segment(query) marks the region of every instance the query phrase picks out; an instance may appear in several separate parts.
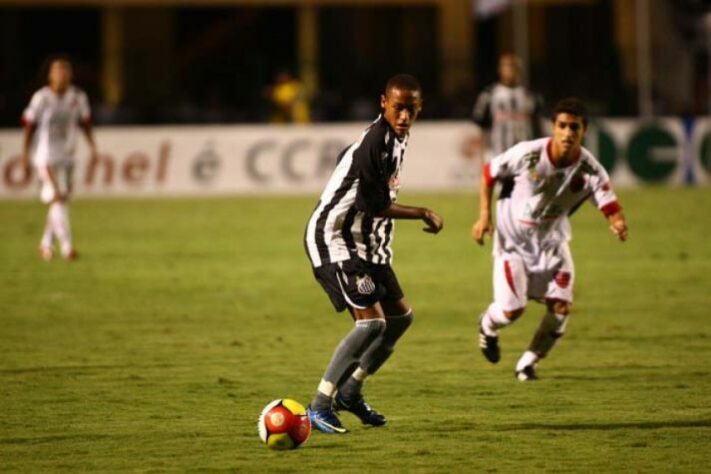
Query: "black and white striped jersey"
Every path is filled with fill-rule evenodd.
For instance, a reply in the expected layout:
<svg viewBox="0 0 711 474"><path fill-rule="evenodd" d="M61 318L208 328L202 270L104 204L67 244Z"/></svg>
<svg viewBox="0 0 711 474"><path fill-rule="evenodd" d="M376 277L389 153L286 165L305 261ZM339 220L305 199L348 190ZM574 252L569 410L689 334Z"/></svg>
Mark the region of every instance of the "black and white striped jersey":
<svg viewBox="0 0 711 474"><path fill-rule="evenodd" d="M393 256L392 245L394 230L394 219L375 216L396 201L399 185L399 176L407 143L408 137L398 138L385 119L380 115L365 131L358 140L340 153L337 166L330 178L308 222L305 234L305 247L313 267L345 261L357 256L374 264L390 264Z"/></svg>
<svg viewBox="0 0 711 474"><path fill-rule="evenodd" d="M490 147L496 156L520 142L536 138L541 135L540 122L542 111L542 100L524 87L510 87L497 83L486 88L478 97L473 110L473 121L489 133Z"/></svg>

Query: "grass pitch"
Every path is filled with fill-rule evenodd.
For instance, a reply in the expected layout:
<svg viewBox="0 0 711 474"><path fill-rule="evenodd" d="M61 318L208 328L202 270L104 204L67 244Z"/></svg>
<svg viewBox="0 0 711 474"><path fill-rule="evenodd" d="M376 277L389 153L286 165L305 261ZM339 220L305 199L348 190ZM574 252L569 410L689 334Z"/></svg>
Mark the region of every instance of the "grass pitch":
<svg viewBox="0 0 711 474"><path fill-rule="evenodd" d="M485 250L473 244L468 233L477 207L474 195L403 195L402 203L428 205L445 215L445 231L436 237L421 232L419 223L399 222L395 244L395 268L415 313L415 323L381 372L365 385L369 401L390 418L386 428L366 429L347 413L341 419L353 431L344 437L314 434L305 446L292 452L270 452L258 439L255 422L262 407L273 398L290 397L307 404L335 345L352 325L347 315L336 315L313 278L300 240L315 198L249 198L186 200L84 200L73 203L72 217L80 261L43 263L35 254L44 219L44 207L36 203L0 202L0 472L151 472L174 471L260 472L379 471L404 472L631 472L708 472L711 461L711 192L707 189L648 188L621 192L631 231L627 244L616 242L599 213L587 205L573 219L573 251L577 269L576 302L567 335L538 369L542 380L525 385L513 379L513 365L528 343L544 309L533 302L521 321L502 332L503 359L496 367L487 363L477 349L476 317L491 299L490 244Z"/></svg>

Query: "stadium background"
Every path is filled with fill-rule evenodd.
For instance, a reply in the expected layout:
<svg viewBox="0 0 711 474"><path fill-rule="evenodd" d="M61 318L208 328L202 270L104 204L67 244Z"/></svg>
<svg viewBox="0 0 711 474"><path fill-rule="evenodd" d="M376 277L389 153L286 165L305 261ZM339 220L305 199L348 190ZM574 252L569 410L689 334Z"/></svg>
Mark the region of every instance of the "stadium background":
<svg viewBox="0 0 711 474"><path fill-rule="evenodd" d="M708 472L710 450L711 334L708 317L711 258L708 184L711 176L710 42L708 2L688 0L533 0L527 1L407 0L0 0L0 469L4 472L255 471L310 472L315 470L421 472L541 471ZM490 296L490 251L476 248L467 237L477 205L474 188L483 154L475 148L479 131L467 119L477 92L494 79L498 54L512 50L524 57L530 86L543 94L548 105L572 93L588 101L595 116L587 143L614 174L631 228L630 242L615 243L595 210L584 208L574 218L578 297L570 334L542 369L538 385L515 384L509 369L541 316L536 307L504 336L503 368L484 365L475 343L475 318ZM398 227L396 267L419 318L388 365L369 385L370 400L391 417L388 429L364 430L345 417L353 436L337 439L316 436L288 458L261 447L254 424L261 407L276 397L308 401L331 348L351 323L335 316L312 279L301 245L303 226L339 146L352 140L377 112L377 98L387 77L402 70L417 74L426 90L423 117L414 127L403 179L403 203L429 205L445 214L446 230L434 240L406 222ZM75 82L90 94L101 161L87 162L85 147L78 150L77 198L72 204L72 222L81 257L76 263L42 262L35 253L45 210L37 200L35 180L19 171L20 115L32 92L44 83L43 61L52 53L69 53L75 67ZM268 90L282 69L301 79L310 107L310 123L275 124Z"/></svg>

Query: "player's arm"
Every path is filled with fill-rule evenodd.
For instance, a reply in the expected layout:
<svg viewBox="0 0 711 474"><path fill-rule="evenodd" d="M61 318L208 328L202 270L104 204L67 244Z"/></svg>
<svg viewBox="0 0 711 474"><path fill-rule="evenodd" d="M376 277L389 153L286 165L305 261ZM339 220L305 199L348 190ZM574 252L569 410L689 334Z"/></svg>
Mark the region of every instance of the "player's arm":
<svg viewBox="0 0 711 474"><path fill-rule="evenodd" d="M419 207L407 206L394 203L390 203L388 207L376 214L376 217L383 217L399 219L421 220L427 225L422 231L435 234L442 230L443 226L443 218L435 212L427 208Z"/></svg>
<svg viewBox="0 0 711 474"><path fill-rule="evenodd" d="M628 237L628 228L621 207L613 194L613 199L599 209L604 214L608 221L611 232L621 241L626 241ZM611 192L609 185L603 186L609 190L604 192Z"/></svg>
<svg viewBox="0 0 711 474"><path fill-rule="evenodd" d="M37 128L37 123L44 109L44 102L40 93L36 92L32 97L27 107L23 112L21 117L21 121L23 128L23 137L21 163L25 171L29 173L30 163L30 152L32 144Z"/></svg>
<svg viewBox="0 0 711 474"><path fill-rule="evenodd" d="M487 130L491 128L493 121L491 111L491 90L488 88L481 92L477 99L472 112L472 121L483 129Z"/></svg>
<svg viewBox="0 0 711 474"><path fill-rule="evenodd" d="M493 233L493 227L491 215L491 206L493 191L495 185L495 181L490 174L490 164L484 165L480 187L480 206L478 219L474 224L472 228L472 236L479 245L484 245L484 237L487 233L491 237Z"/></svg>
<svg viewBox="0 0 711 474"><path fill-rule="evenodd" d="M30 158L29 158L31 146L37 127L35 123L24 121L23 130L23 142L22 149L21 162L23 169L27 172L29 172L30 164Z"/></svg>
<svg viewBox="0 0 711 474"><path fill-rule="evenodd" d="M601 211L608 221L610 229L617 238L621 241L626 241L628 237L628 228L624 216L622 212L622 208L612 188L609 176L604 168L599 163L595 161L592 166L596 169L595 176L590 179L593 188L591 196L591 200L596 207Z"/></svg>
<svg viewBox="0 0 711 474"><path fill-rule="evenodd" d="M96 143L94 138L93 129L91 118L91 112L89 104L88 97L82 92L79 97L80 116L79 123L80 128L81 128L89 146L91 157L94 158L97 153Z"/></svg>
<svg viewBox="0 0 711 474"><path fill-rule="evenodd" d="M92 157L97 154L97 150L96 143L94 137L92 123L88 120L80 122L80 126L83 132L89 146L90 152Z"/></svg>
<svg viewBox="0 0 711 474"><path fill-rule="evenodd" d="M437 233L442 229L443 219L436 213L426 208L401 205L392 201L388 182L390 177L381 156L382 148L382 136L378 135L369 136L369 141L355 151L354 156L359 166L359 180L355 203L356 209L374 217L384 217L388 218L421 220L425 222L426 226L423 230L430 233Z"/></svg>

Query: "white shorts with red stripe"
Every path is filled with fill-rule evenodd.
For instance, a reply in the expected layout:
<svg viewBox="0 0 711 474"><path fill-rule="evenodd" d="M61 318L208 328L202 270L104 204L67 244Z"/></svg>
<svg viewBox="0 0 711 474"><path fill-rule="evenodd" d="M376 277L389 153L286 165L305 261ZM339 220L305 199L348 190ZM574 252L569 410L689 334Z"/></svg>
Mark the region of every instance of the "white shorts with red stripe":
<svg viewBox="0 0 711 474"><path fill-rule="evenodd" d="M515 252L500 250L495 253L493 277L494 299L504 311L511 311L525 307L530 298L541 302L547 299L555 299L573 303L574 267L571 253L567 241L556 246L541 253L535 262L526 261L522 256Z"/></svg>

